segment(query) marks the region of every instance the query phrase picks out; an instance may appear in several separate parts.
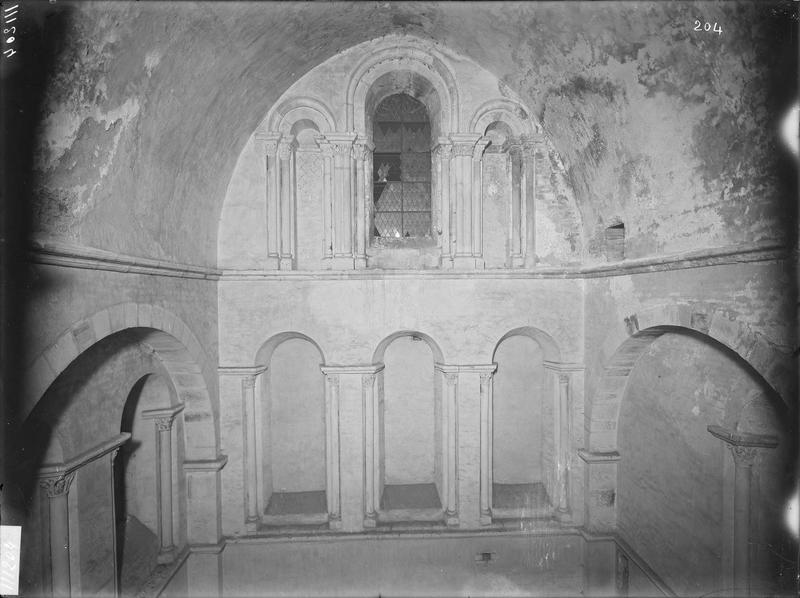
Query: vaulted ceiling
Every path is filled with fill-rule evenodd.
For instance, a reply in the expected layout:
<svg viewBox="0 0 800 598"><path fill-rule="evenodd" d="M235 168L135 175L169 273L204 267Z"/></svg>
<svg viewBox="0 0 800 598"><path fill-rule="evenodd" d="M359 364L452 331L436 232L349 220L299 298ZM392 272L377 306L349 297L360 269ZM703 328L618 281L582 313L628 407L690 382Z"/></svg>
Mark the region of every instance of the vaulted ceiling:
<svg viewBox="0 0 800 598"><path fill-rule="evenodd" d="M137 255L213 266L220 209L235 162L246 140L279 96L299 77L330 56L360 42L391 33L404 33L431 40L466 56L497 75L532 107L567 169L579 203L589 254L597 250L604 226L625 220L633 254L645 255L708 246L783 241L786 214L794 211L794 189L782 179L790 162L778 146L775 122L796 92L796 23L790 3L526 3L355 2L351 3L116 2L28 5L26 38L20 43L21 60L4 74L42 104L34 114L32 231L80 244ZM702 30L706 21L721 28L722 34Z"/></svg>

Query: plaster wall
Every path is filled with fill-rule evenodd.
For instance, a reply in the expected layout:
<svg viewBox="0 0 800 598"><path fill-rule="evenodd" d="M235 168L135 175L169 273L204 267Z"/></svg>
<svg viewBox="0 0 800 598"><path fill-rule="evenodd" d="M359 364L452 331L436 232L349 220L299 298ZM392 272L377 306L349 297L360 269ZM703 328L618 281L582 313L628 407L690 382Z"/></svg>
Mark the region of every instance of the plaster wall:
<svg viewBox="0 0 800 598"><path fill-rule="evenodd" d="M25 321L26 338L22 347L24 364L30 365L69 328L105 309L129 302L158 306L174 314L187 326L198 342L197 349L205 356L203 364L199 362L211 400L213 412L217 412L216 372L217 328L215 285L212 281L59 267L48 265L35 265L32 270L33 278L31 285L25 288L21 299L26 306ZM46 391L41 382L47 379L44 372L33 372L33 377L26 381L31 395L40 396ZM82 337L75 340L76 353L85 349L95 339ZM125 323L125 313L114 314Z"/></svg>
<svg viewBox="0 0 800 598"><path fill-rule="evenodd" d="M269 443L265 459L271 468L271 481L274 492L293 492L325 490L325 406L323 376L319 368L323 359L317 349L308 341L301 339L290 339L278 345L272 356L269 372L270 389L269 394Z"/></svg>
<svg viewBox="0 0 800 598"><path fill-rule="evenodd" d="M222 210L219 233L218 264L222 269L258 269L266 266L265 241L267 234L265 157L254 135L242 149L231 177ZM541 238L535 245L541 260L550 263L576 262L580 257L583 247L578 231L580 217L564 166L547 139L541 142L536 163L537 211L541 211L543 220L535 226L541 229ZM450 94L458 94L459 103L456 109L460 121L457 127L434 133L431 143L435 146L439 134L470 132L470 121L483 104L491 100L513 100L519 107L514 117L525 119L533 128L534 116L523 109L519 97L491 74L467 58L417 38L396 36L388 39L399 45L413 45L418 53L424 52L443 60L454 76L457 89L449 89ZM356 64L385 48L387 40L377 39L348 49L317 66L291 86L270 110L270 115L285 102L295 100L302 104L319 103L331 112L333 129L340 132L346 129L347 86ZM483 250L487 268L506 267L511 213L507 157L501 154L485 154L483 160ZM312 156L319 158L319 154L299 152L296 171L297 190L298 269L321 269L323 265L322 205L316 198L321 196L321 167ZM365 133L359 124L364 116L356 114L356 129L362 137ZM260 126L266 130L273 117L267 115ZM525 131L514 131L520 137ZM553 220L559 222L557 232ZM433 115L434 125L440 126ZM573 231L565 236L563 230Z"/></svg>
<svg viewBox="0 0 800 598"><path fill-rule="evenodd" d="M723 518L723 498L726 490L723 481L724 444L707 432L707 426L724 420L727 397L733 393L745 393L753 387L735 363L699 341L685 336L671 335L656 340L634 369L623 401L618 432L621 458L618 471L617 509L619 532L665 580L678 594L701 594L723 588L723 556L726 533L732 523Z"/></svg>
<svg viewBox="0 0 800 598"><path fill-rule="evenodd" d="M619 430L621 459L618 471L617 507L619 532L678 594L700 594L729 588L732 572L733 481L732 458L727 445L706 431L709 424L723 425L742 432L777 434L786 445L787 433L780 421L781 405L763 393L763 388L742 367L741 361L703 340L685 335L669 334L655 340L634 368L622 405ZM764 479L763 494L756 485L752 495L752 521L779 521L791 485L785 482L792 477L792 467L784 446L780 452L765 449L753 469L755 479ZM752 586L766 592L776 591L777 570L766 547L780 544L776 526L757 526L751 530Z"/></svg>
<svg viewBox="0 0 800 598"><path fill-rule="evenodd" d="M131 438L120 450L120 458L114 467L122 467L124 472L123 486L118 489L124 493L126 513L134 516L154 533L158 533L156 465L157 460L156 447L156 433L153 421L140 418L142 411L170 405L170 396L168 391L163 395L158 391L166 391L163 382L149 376L131 394L127 400L136 402L130 430Z"/></svg>
<svg viewBox="0 0 800 598"><path fill-rule="evenodd" d="M628 335L624 319L635 314L657 313L661 308L668 312L682 306L690 311L695 310L700 314L696 319L712 315L717 308L727 313L734 327L747 326L765 343L780 354L789 354L795 344L796 334L792 325L794 318L794 272L790 263L782 261L769 261L758 263L743 263L678 270L667 273L647 273L592 279L585 281L586 363L586 392L589 399L594 395L604 366ZM793 386L793 372L777 372L779 378L789 380L787 387ZM749 347L739 347L740 351L747 352Z"/></svg>
<svg viewBox="0 0 800 598"><path fill-rule="evenodd" d="M510 183L511 167L509 158L506 154L486 153L483 158L482 178L483 186L483 256L486 268L500 268L508 265L506 256L509 250L510 223L511 219L511 187Z"/></svg>
<svg viewBox="0 0 800 598"><path fill-rule="evenodd" d="M282 280L219 281L221 365L242 366L253 364L264 341L279 332L296 331L315 339L329 364L346 365L370 364L381 340L398 331L411 330L429 335L442 351L445 364L490 364L498 341L512 329L527 326L538 328L553 337L565 362L582 363L582 282L571 280L543 280L454 278L436 275L427 277L375 278L360 280L300 280L286 277ZM458 402L457 413L459 518L462 526L479 527L480 417L480 376L464 371L458 375ZM340 393L340 456L343 520L349 510L356 530L363 520L363 401L360 374L342 374ZM229 457L228 465L222 470L224 527L226 535L244 531L242 395L241 381L232 376L220 377L223 409L221 451ZM410 409L404 417L402 437L417 433L425 421L431 421L427 446L436 438L432 424L436 412L429 402L422 415ZM582 414L582 384L576 382L574 405L577 414ZM392 447L386 438L386 459L391 461ZM417 384L413 376L406 376L405 385ZM392 401L389 388L385 389L387 400ZM404 456L413 447L399 449ZM391 360L392 342L386 355ZM425 343L406 341L417 347ZM429 454L438 457L432 446Z"/></svg>
<svg viewBox="0 0 800 598"><path fill-rule="evenodd" d="M493 451L493 479L495 483L516 484L542 481L544 475L542 454L543 446L543 432L546 426L552 426L552 421L544 421L543 403L549 399L544 392L543 378L545 373L542 363L541 349L535 341L525 336L516 335L504 340L498 347L495 357L498 368L494 378Z"/></svg>
<svg viewBox="0 0 800 598"><path fill-rule="evenodd" d="M435 415L434 379L433 356L426 342L422 339L416 340L410 336L396 338L389 346L384 356L384 424L385 446L385 483L390 484L406 484L433 483L436 451L434 431L437 423Z"/></svg>
<svg viewBox="0 0 800 598"><path fill-rule="evenodd" d="M70 545L75 542L79 559L80 593L89 595L113 591L114 561L116 557L113 541L113 528L115 524L112 510L113 500L111 489L112 474L109 457L105 456L84 466L79 472L74 483L77 483L78 506L77 537L70 538Z"/></svg>

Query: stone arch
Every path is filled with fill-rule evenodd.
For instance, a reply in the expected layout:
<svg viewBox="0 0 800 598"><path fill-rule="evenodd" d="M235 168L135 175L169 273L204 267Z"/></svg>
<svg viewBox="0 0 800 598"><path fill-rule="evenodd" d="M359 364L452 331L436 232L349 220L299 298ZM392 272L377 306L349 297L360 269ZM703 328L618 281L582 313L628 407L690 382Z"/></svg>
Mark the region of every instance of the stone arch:
<svg viewBox="0 0 800 598"><path fill-rule="evenodd" d="M207 358L198 340L182 320L170 312L158 306L130 302L115 305L77 322L60 335L57 340L41 353L25 371L21 419L26 420L44 393L62 372L85 351L99 341L123 330L138 329L142 332L138 340L152 349L170 377L180 402L184 404L186 460L217 460L218 439L215 413L204 373L209 371Z"/></svg>
<svg viewBox="0 0 800 598"><path fill-rule="evenodd" d="M295 122L302 120L309 120L313 122L321 133L329 133L337 130L335 117L325 103L310 97L295 97L285 100L271 109L264 121L266 131L278 131L284 134L289 134Z"/></svg>
<svg viewBox="0 0 800 598"><path fill-rule="evenodd" d="M400 43L393 39L386 39L384 48L370 54L363 59L353 70L347 85L346 100L347 129L363 135L367 134L366 110L368 93L378 79L391 72L405 71L413 73L421 79L427 81L435 90L441 102L440 133L457 132L459 127L459 93L454 74L442 59L424 50L413 40L406 38Z"/></svg>
<svg viewBox="0 0 800 598"><path fill-rule="evenodd" d="M598 453L617 451L617 433L620 408L631 373L639 359L656 339L667 333L677 333L699 335L737 355L744 367L760 378L773 394L790 407L794 390L790 355L780 351L761 334L753 330L747 323L738 321L733 311L698 303L663 305L652 307L625 318L626 339L622 327L617 328L617 349L605 367L599 386L589 403L586 415L586 428L588 432L588 451Z"/></svg>
<svg viewBox="0 0 800 598"><path fill-rule="evenodd" d="M429 335L415 331L404 330L393 333L382 340L378 345L373 355L372 364L378 364L383 363L385 352L389 345L398 338L405 336L415 337L421 339L426 342L431 350L434 359L434 363L445 363L443 354L438 344Z"/></svg>
<svg viewBox="0 0 800 598"><path fill-rule="evenodd" d="M258 350L255 357L254 365L263 367L268 366L272 355L276 348L285 341L292 339L300 339L308 342L314 346L319 353L322 360L321 365L326 364L325 354L319 345L309 336L297 331L286 331L274 335L264 342Z"/></svg>
<svg viewBox="0 0 800 598"><path fill-rule="evenodd" d="M493 347L491 362L493 362L497 349L502 342L512 336L526 336L533 339L542 349L545 362L557 363L561 363L561 352L557 344L551 336L545 332L535 327L525 326L527 327L519 327L511 330L501 337Z"/></svg>
<svg viewBox="0 0 800 598"><path fill-rule="evenodd" d="M514 133L519 136L529 136L540 132L540 127L532 118L529 111L519 102L506 98L500 98L486 101L475 112L470 122L469 131L483 135L485 131L492 123L500 121L509 125Z"/></svg>

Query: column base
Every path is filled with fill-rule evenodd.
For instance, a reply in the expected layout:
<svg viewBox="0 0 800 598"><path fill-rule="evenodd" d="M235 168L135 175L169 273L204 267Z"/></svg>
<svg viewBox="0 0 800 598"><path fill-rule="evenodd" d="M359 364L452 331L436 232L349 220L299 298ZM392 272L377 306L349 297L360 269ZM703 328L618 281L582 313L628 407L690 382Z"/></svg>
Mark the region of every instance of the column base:
<svg viewBox="0 0 800 598"><path fill-rule="evenodd" d="M487 525L491 525L493 521L492 522L492 517L491 513L482 513L480 516L480 524L485 526Z"/></svg>
<svg viewBox="0 0 800 598"><path fill-rule="evenodd" d="M263 266L265 270L278 270L280 265L280 258L277 256L267 256L263 262Z"/></svg>
<svg viewBox="0 0 800 598"><path fill-rule="evenodd" d="M473 270L477 269L482 270L486 266L482 257L476 257L472 255L462 256L457 255L453 259L453 269L462 270Z"/></svg>
<svg viewBox="0 0 800 598"><path fill-rule="evenodd" d="M365 256L356 256L354 260L354 265L355 269L366 269L367 267L367 257Z"/></svg>
<svg viewBox="0 0 800 598"><path fill-rule="evenodd" d="M373 529L371 528L376 528L377 524L377 514L373 515L368 515L364 517L363 523L363 527Z"/></svg>
<svg viewBox="0 0 800 598"><path fill-rule="evenodd" d="M525 267L525 258L520 255L511 255L510 258L510 268L521 268Z"/></svg>
<svg viewBox="0 0 800 598"><path fill-rule="evenodd" d="M245 521L245 529L248 533L252 533L257 532L260 521L258 518L253 519L249 519Z"/></svg>
<svg viewBox="0 0 800 598"><path fill-rule="evenodd" d="M341 530L342 528L342 522L341 518L330 518L328 523L329 529L334 530Z"/></svg>
<svg viewBox="0 0 800 598"><path fill-rule="evenodd" d="M281 257L279 263L278 270L295 270L294 263L294 259L291 257Z"/></svg>
<svg viewBox="0 0 800 598"><path fill-rule="evenodd" d="M571 510L567 509L557 509L555 513L556 519L561 523L565 524L569 524L573 522L573 518Z"/></svg>
<svg viewBox="0 0 800 598"><path fill-rule="evenodd" d="M355 269L355 258L352 256L334 256L327 259L326 262L325 267L332 270L351 270Z"/></svg>
<svg viewBox="0 0 800 598"><path fill-rule="evenodd" d="M157 564L168 564L173 562L175 558L176 554L176 548L173 546L171 546L166 548L162 548L157 556Z"/></svg>
<svg viewBox="0 0 800 598"><path fill-rule="evenodd" d="M446 513L445 516L446 517L445 522L448 527L457 527L461 524L457 514L453 514L451 515Z"/></svg>

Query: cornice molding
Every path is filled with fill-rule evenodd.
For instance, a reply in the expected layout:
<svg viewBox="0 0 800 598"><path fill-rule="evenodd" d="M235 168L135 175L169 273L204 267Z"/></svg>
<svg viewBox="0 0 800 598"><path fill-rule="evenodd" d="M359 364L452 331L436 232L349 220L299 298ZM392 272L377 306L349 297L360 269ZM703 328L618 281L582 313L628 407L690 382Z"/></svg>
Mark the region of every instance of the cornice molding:
<svg viewBox="0 0 800 598"><path fill-rule="evenodd" d="M762 246L750 245L729 246L705 250L679 253L665 256L647 257L587 266L541 267L526 269L458 270L445 269L435 270L384 270L380 269L300 271L256 270L222 270L220 281L254 281L359 280L447 279L574 279L578 280L687 269L743 263L781 261L791 258L791 251L786 247L778 244Z"/></svg>
<svg viewBox="0 0 800 598"><path fill-rule="evenodd" d="M298 271L220 269L140 257L52 240L31 240L26 259L31 263L79 269L205 280L242 281L362 280L377 279L381 280L430 278L453 279L589 279L743 263L781 261L791 258L793 252L782 244L759 245L755 244L728 246L661 256L649 257L590 265L573 265L558 267L539 267L528 269L456 270L385 270L381 269Z"/></svg>
<svg viewBox="0 0 800 598"><path fill-rule="evenodd" d="M131 434L126 432L120 434L113 438L103 442L63 463L58 463L54 464L46 463L41 466L36 473L36 477L41 478L59 477L68 474L101 457L115 450L131 438Z"/></svg>
<svg viewBox="0 0 800 598"><path fill-rule="evenodd" d="M164 260L138 257L110 251L75 245L54 240L33 240L30 244L27 254L29 262L33 263L88 270L96 270L135 274L207 280L218 280L222 271L217 269L185 264Z"/></svg>

